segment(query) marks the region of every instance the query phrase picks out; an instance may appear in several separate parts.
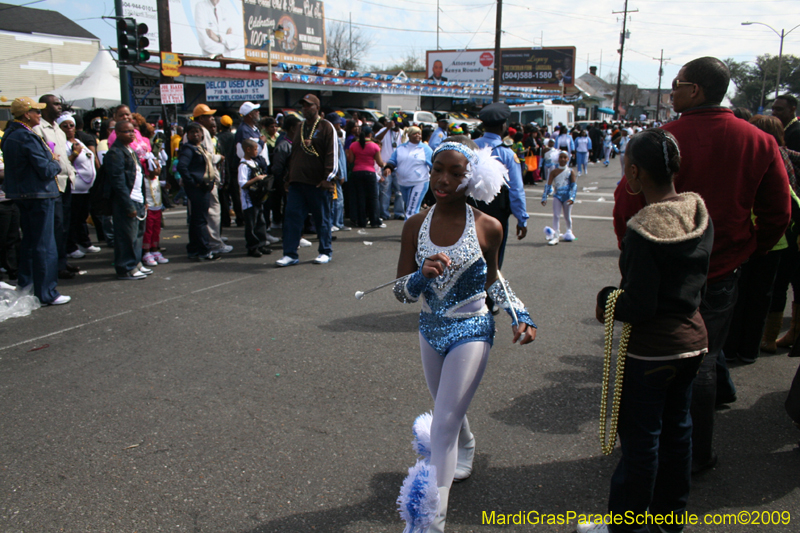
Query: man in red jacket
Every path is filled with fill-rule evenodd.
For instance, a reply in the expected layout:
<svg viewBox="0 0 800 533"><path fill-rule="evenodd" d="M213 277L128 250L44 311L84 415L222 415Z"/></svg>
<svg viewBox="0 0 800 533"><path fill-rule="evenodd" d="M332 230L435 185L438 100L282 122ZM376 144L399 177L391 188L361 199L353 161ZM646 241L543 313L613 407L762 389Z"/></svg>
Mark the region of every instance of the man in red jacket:
<svg viewBox="0 0 800 533"><path fill-rule="evenodd" d="M714 57L702 57L684 65L673 82L671 95L674 110L681 114L680 119L662 126L678 140L682 160L679 173L674 177L677 192L696 192L704 199L715 228L715 238L711 256L707 290L700 308L708 333L709 350L694 381L691 414L693 421L693 474L712 467L718 461L712 447L715 405L734 402L736 394L722 351L736 301L739 267L752 255L766 254L784 234L790 219L790 196L788 179L775 138L736 118L730 109L719 106L728 89L730 74L724 63ZM624 177L615 191L614 228L620 242L626 231L626 222L645 204L642 196L633 196ZM752 223L751 212L757 219Z"/></svg>

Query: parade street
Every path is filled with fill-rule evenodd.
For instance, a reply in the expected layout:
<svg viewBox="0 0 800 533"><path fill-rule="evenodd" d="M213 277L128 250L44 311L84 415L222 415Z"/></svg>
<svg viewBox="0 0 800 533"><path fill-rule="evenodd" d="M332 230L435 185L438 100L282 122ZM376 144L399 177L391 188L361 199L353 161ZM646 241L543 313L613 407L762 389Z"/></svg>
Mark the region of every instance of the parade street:
<svg viewBox="0 0 800 533"><path fill-rule="evenodd" d="M300 249L300 265L276 269L280 248L258 259L246 256L242 231L228 231L234 251L219 261L199 264L186 260L187 227L184 208L167 210L161 242L172 262L157 266L146 281L117 281L109 248L73 262L85 272L57 288L73 302L0 323L0 532L135 532L178 531L241 533L293 532L360 533L399 532L404 528L394 503L408 468L414 464L411 425L418 415L434 407L422 376L417 325L418 305L400 305L388 287L356 301L353 294L394 279L403 222L387 221L388 228L336 233L331 264L313 265L317 247ZM541 228L552 223L552 208L540 206L542 187L526 186L529 234L522 242L510 237L503 271L539 326L536 342L524 347L512 345L509 316L496 316L498 331L484 378L468 414L477 445L472 478L452 487L447 517L447 532L573 532L577 522L514 525L514 515L530 521L551 515L606 513L610 478L621 454L601 455L598 429L604 328L595 320L595 296L603 286L619 284L618 249L612 227L613 191L620 174L618 159L609 166L595 165L578 182L578 200L573 211L576 242L547 246ZM686 532L795 532L800 530L800 435L782 405L799 362L780 350L777 355L762 355L755 364L731 368L739 400L718 412L714 437L719 466L694 478L687 511L702 520ZM712 521L746 511L751 525L701 525L705 515ZM791 523L752 525L775 519L788 510Z"/></svg>

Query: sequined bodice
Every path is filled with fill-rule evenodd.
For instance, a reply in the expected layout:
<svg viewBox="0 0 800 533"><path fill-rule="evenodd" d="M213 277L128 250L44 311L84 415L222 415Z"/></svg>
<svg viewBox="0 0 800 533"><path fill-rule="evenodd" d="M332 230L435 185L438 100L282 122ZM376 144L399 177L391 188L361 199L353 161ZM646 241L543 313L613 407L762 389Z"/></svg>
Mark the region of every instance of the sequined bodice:
<svg viewBox="0 0 800 533"><path fill-rule="evenodd" d="M485 297L486 265L476 232L474 215L472 207L466 208L466 222L463 234L455 244L445 247L438 246L430 240L430 226L435 206L427 214L419 232L416 260L420 266L424 259L438 253L444 253L450 258L451 262L442 275L434 279L424 292L425 300L432 312L448 314L462 305Z"/></svg>

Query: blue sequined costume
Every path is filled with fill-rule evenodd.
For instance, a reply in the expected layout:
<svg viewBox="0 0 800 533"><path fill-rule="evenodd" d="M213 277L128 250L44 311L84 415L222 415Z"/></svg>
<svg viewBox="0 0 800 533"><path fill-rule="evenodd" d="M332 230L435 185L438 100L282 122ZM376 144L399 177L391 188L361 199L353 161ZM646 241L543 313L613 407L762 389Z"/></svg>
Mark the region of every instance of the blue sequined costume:
<svg viewBox="0 0 800 533"><path fill-rule="evenodd" d="M416 260L420 267L426 258L438 253L445 253L452 261L442 275L432 280L422 293L424 297L422 310L420 314L420 333L439 354L444 356L454 347L467 342L482 341L492 344L495 330L494 318L484 303L487 268L476 232L474 214L470 206L466 211L466 224L461 238L453 246L441 247L431 242L429 230L435 206L430 209L419 231ZM475 311L459 311L462 307L475 308L480 302L480 307Z"/></svg>

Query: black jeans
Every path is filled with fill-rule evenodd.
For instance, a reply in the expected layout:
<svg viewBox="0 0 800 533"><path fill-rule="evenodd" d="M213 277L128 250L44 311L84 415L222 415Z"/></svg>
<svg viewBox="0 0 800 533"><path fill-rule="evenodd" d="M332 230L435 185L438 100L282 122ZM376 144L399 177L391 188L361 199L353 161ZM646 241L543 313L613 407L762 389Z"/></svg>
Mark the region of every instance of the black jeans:
<svg viewBox="0 0 800 533"><path fill-rule="evenodd" d="M357 227L366 227L367 223L373 226L380 225L378 214L378 190L376 186L377 179L375 172L360 171L356 171L350 174L348 183L353 197L352 206L355 212L351 212L351 219Z"/></svg>
<svg viewBox="0 0 800 533"><path fill-rule="evenodd" d="M20 226L20 212L13 200L0 202L0 265L8 272L10 279L16 279L19 266L18 265L19 250L21 245Z"/></svg>
<svg viewBox="0 0 800 533"><path fill-rule="evenodd" d="M66 269L67 263L67 254L73 251L68 249L68 238L71 216L71 194L72 190L71 183L68 179L65 192L59 194L55 201L54 224L54 233L58 255L58 271Z"/></svg>
<svg viewBox="0 0 800 533"><path fill-rule="evenodd" d="M724 355L729 360L739 358L751 362L758 357L760 350L760 344L772 298L774 281L782 258L782 251L774 251L762 256L752 257L741 266L742 274L738 284L738 296L729 332L724 345Z"/></svg>
<svg viewBox="0 0 800 533"><path fill-rule="evenodd" d="M202 256L206 255L210 252L209 243L208 227L206 217L210 202L210 191L200 189L193 186L184 184L184 189L189 200L189 242L187 245L187 252L190 257L199 255Z"/></svg>
<svg viewBox="0 0 800 533"><path fill-rule="evenodd" d="M248 251L253 251L267 244L266 239L266 230L267 226L264 214L263 204L259 205L254 205L243 210L243 215L245 226L245 238Z"/></svg>
<svg viewBox="0 0 800 533"><path fill-rule="evenodd" d="M86 221L88 217L90 208L90 194L72 194L71 199L71 215L69 231L69 237L67 242L68 248L72 251L76 250L78 245L87 248L93 246Z"/></svg>
<svg viewBox="0 0 800 533"><path fill-rule="evenodd" d="M694 429L692 441L693 461L698 464L709 463L713 454L713 435L715 408L718 399L724 400L735 395L736 390L731 379L722 349L729 330L738 294L737 288L740 270L722 280L709 285L699 308L708 333L708 353L704 358L693 386L691 413Z"/></svg>

